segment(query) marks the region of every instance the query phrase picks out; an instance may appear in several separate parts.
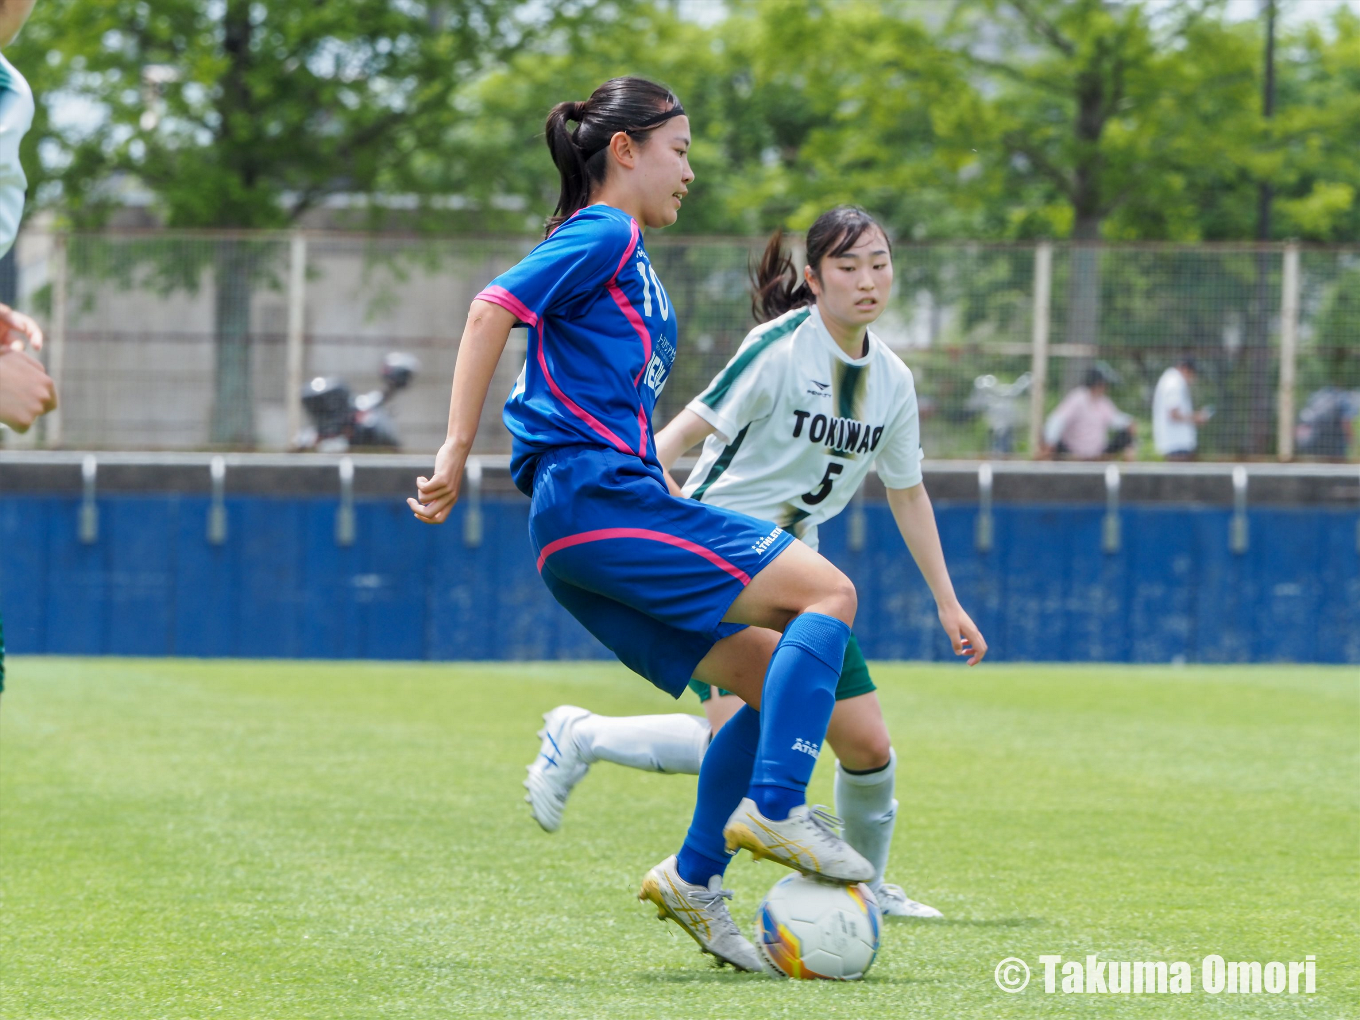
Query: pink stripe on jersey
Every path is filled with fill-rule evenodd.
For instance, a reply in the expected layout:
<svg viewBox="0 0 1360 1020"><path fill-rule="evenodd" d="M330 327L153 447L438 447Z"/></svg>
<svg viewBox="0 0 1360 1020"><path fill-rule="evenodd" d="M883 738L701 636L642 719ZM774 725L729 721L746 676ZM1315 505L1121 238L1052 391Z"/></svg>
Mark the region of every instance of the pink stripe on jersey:
<svg viewBox="0 0 1360 1020"><path fill-rule="evenodd" d="M633 327L642 343L643 349L642 367L634 380L634 386L638 386L652 357L652 340L644 322L617 283L611 282L608 286L608 291L615 302Z"/></svg>
<svg viewBox="0 0 1360 1020"><path fill-rule="evenodd" d="M614 273L611 277L609 283L613 284L635 250L640 238L640 231L637 222L630 217L630 241Z"/></svg>
<svg viewBox="0 0 1360 1020"><path fill-rule="evenodd" d="M514 295L504 288L497 285L491 285L476 295L476 300L482 300L499 305L516 315L520 320L531 326L537 326L539 322L539 316L531 311Z"/></svg>
<svg viewBox="0 0 1360 1020"><path fill-rule="evenodd" d="M652 530L632 528L608 528L589 531L555 540L543 548L537 560L537 568L541 574L546 559L557 551L580 544L604 540L629 538L651 540L681 548L700 556L712 563L745 585L750 583L750 576L731 563L709 549L683 538Z"/></svg>
<svg viewBox="0 0 1360 1020"><path fill-rule="evenodd" d="M552 377L547 365L544 348L542 322L537 323L538 340L537 360L552 393L560 401L576 416L617 449L625 453L633 454L629 446L600 421L569 398L561 389Z"/></svg>

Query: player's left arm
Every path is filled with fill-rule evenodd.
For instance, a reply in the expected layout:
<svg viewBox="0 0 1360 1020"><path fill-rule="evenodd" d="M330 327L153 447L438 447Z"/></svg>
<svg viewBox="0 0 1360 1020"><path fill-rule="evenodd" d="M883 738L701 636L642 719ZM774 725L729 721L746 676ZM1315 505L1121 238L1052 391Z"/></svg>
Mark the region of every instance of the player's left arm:
<svg viewBox="0 0 1360 1020"><path fill-rule="evenodd" d="M968 666L976 665L986 656L988 646L979 629L959 603L945 561L931 502L923 482L907 488L886 490L889 504L902 537L935 598L939 617L957 656L968 655Z"/></svg>
<svg viewBox="0 0 1360 1020"><path fill-rule="evenodd" d="M681 488L670 473L676 461L687 451L703 441L716 431L714 426L687 408L681 410L655 437L658 460L664 471L672 495L681 496Z"/></svg>

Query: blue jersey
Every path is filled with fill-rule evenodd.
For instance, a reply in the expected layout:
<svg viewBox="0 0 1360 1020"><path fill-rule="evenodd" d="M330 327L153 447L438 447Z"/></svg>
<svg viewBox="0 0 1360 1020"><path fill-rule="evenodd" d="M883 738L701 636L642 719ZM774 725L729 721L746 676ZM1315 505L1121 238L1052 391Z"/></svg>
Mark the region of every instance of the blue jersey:
<svg viewBox="0 0 1360 1020"><path fill-rule="evenodd" d="M565 446L602 446L638 458L659 473L650 418L675 358L678 332L675 313L645 251L639 227L630 215L608 205L593 205L574 214L513 268L499 276L476 297L505 307L531 329L525 368L504 408L503 419L513 437L512 476L520 490L531 495L535 465L542 453Z"/></svg>

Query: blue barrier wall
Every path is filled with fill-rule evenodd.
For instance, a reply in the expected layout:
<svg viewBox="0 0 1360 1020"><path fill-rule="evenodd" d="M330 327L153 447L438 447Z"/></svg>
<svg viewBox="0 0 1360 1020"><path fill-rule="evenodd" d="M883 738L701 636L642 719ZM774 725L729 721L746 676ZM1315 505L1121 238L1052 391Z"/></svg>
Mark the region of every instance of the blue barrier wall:
<svg viewBox="0 0 1360 1020"><path fill-rule="evenodd" d="M607 657L607 653L550 598L534 571L527 538L527 500L485 501L483 543L465 546L460 509L439 529L419 524L399 500L356 501L354 545L337 546L335 499L228 497L226 543L206 541L207 497L139 495L100 498L98 541L83 545L78 538L78 498L10 496L0 499L0 599L10 651L17 653L415 659L558 659ZM1355 511L1257 508L1249 512L1250 544L1245 553L1230 552L1228 509L1152 505L1123 507L1120 551L1101 552L1102 506L997 505L994 546L983 554L973 547L977 506L938 504L937 513L946 553L961 599L1001 660L1189 662L1360 662L1360 559ZM859 635L870 658L950 659L928 591L903 546L886 505L868 504L863 549L848 549L845 517L822 528L822 549L851 575L860 591Z"/></svg>

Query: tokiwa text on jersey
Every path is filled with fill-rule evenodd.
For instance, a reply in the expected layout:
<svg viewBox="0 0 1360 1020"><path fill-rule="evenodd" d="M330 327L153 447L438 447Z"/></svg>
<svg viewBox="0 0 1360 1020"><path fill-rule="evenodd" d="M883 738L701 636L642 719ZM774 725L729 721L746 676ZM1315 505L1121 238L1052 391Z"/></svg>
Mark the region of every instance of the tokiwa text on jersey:
<svg viewBox="0 0 1360 1020"><path fill-rule="evenodd" d="M854 419L834 417L802 410L793 410L794 422L791 436L796 439L803 435L805 422L807 439L814 444L822 443L834 452L849 455L872 452L876 449L885 429L884 425L872 426Z"/></svg>

